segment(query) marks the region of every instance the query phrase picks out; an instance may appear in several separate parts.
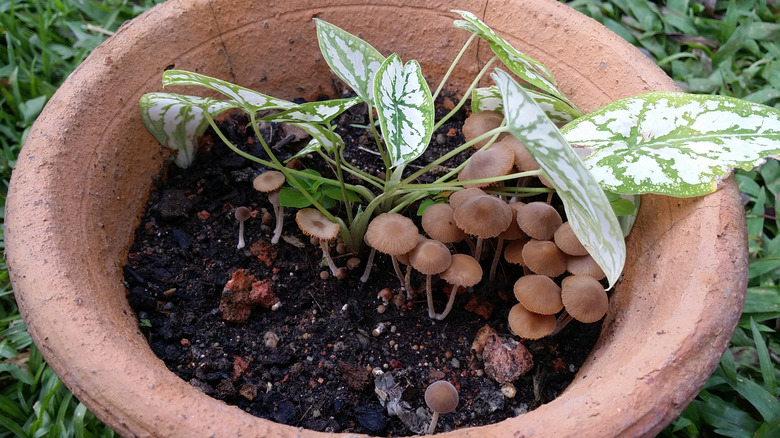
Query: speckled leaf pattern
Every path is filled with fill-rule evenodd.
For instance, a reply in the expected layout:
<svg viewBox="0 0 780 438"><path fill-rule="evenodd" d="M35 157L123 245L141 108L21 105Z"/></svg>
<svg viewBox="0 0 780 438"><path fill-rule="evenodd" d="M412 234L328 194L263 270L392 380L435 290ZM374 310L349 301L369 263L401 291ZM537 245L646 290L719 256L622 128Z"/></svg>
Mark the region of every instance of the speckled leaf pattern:
<svg viewBox="0 0 780 438"><path fill-rule="evenodd" d="M434 125L434 106L431 93L416 61L410 61L404 65L395 53L385 61L377 72L374 90L377 111L383 136L393 167L410 162L422 154L428 146Z"/></svg>
<svg viewBox="0 0 780 438"><path fill-rule="evenodd" d="M626 249L622 231L608 200L602 189L556 127L516 81L506 72L496 68L496 73L491 75L502 95L504 111L507 127L512 134L523 142L539 164L564 204L565 212L574 232L605 273L611 287L615 284L623 268L625 261Z"/></svg>
<svg viewBox="0 0 780 438"><path fill-rule="evenodd" d="M536 87L543 93L550 95L563 104L569 106L575 113L575 117L582 114L557 88L553 75L548 68L539 62L517 50L472 13L465 11L453 10L462 16L464 20L458 20L454 21L455 26L472 32L488 42L492 50L507 67L521 79Z"/></svg>
<svg viewBox="0 0 780 438"><path fill-rule="evenodd" d="M780 110L724 96L706 96L672 92L653 92L614 102L570 123L562 129L567 140L576 147L584 147L594 151L584 161L601 186L616 193L629 194L654 193L682 197L700 196L717 190L719 182L729 175L734 167L750 169L763 163L765 158L780 153Z"/></svg>
<svg viewBox="0 0 780 438"><path fill-rule="evenodd" d="M325 123L329 123L344 111L349 108L360 102L359 98L348 98L344 99L335 99L324 101L308 102L300 104L292 108L279 113L263 117L261 121L288 122Z"/></svg>
<svg viewBox="0 0 780 438"><path fill-rule="evenodd" d="M197 148L198 139L208 126L208 119L203 115L206 111L213 117L230 108L239 107L236 102L228 100L221 101L208 98L181 95L170 93L149 93L142 96L139 103L141 117L144 124L160 143L176 151L175 163L180 167L185 168L189 166L194 159Z"/></svg>
<svg viewBox="0 0 780 438"><path fill-rule="evenodd" d="M324 58L332 70L349 86L353 89L360 99L373 104L373 86L374 76L385 58L374 48L368 43L336 26L315 18L319 46Z"/></svg>
<svg viewBox="0 0 780 438"><path fill-rule="evenodd" d="M195 85L202 86L220 93L237 103L239 108L247 112L255 112L268 109L287 109L295 107L295 103L273 97L215 78L196 73L179 70L168 70L163 75L163 86L172 85Z"/></svg>
<svg viewBox="0 0 780 438"><path fill-rule="evenodd" d="M526 88L525 91L536 101L538 105L554 123L566 123L580 116L579 112L568 105L553 97ZM481 88L475 88L472 93L472 112L478 112L488 110L499 111L503 111L503 106L501 94L496 86Z"/></svg>

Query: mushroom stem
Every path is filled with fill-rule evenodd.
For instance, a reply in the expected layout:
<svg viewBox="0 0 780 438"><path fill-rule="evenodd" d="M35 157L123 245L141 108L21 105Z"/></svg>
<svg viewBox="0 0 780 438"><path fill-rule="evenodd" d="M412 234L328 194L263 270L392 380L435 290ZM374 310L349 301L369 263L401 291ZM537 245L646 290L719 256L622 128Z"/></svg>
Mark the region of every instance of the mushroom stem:
<svg viewBox="0 0 780 438"><path fill-rule="evenodd" d="M467 235L464 239L465 243L466 242L470 249L473 255L475 252L476 248L474 243L470 237L468 236Z"/></svg>
<svg viewBox="0 0 780 438"><path fill-rule="evenodd" d="M568 323L572 321L573 317L564 310L561 315L557 318L555 327L553 331L548 336L553 336L557 334L565 328L568 324Z"/></svg>
<svg viewBox="0 0 780 438"><path fill-rule="evenodd" d="M238 238L237 249L241 249L245 247L244 232L244 221L239 221L239 234Z"/></svg>
<svg viewBox="0 0 780 438"><path fill-rule="evenodd" d="M439 320L443 320L449 314L452 309L454 303L455 297L460 287L459 285L454 285L452 289L446 306L444 310L441 314L436 314L435 319Z"/></svg>
<svg viewBox="0 0 780 438"><path fill-rule="evenodd" d="M376 250L372 247L367 260L366 267L363 274L360 278L361 283L365 283L368 281L371 271L373 267L373 261L375 256Z"/></svg>
<svg viewBox="0 0 780 438"><path fill-rule="evenodd" d="M474 253L473 257L479 262L481 258L482 249L483 245L483 240L481 237L477 237L477 239L475 245Z"/></svg>
<svg viewBox="0 0 780 438"><path fill-rule="evenodd" d="M278 205L280 206L274 206L274 213L276 217L276 225L273 236L271 240L271 244L277 244L279 241L282 233L284 214L283 209L284 211L284 206Z"/></svg>
<svg viewBox="0 0 780 438"><path fill-rule="evenodd" d="M413 299L416 293L412 288L410 283L406 281L407 277L402 274L399 266L398 261L396 256L391 256L392 263L396 274L401 284L401 288L406 290L407 298Z"/></svg>
<svg viewBox="0 0 780 438"><path fill-rule="evenodd" d="M432 418L431 423L427 431L427 434L433 434L436 428L437 422L438 422L439 412L434 411L433 414Z"/></svg>
<svg viewBox="0 0 780 438"><path fill-rule="evenodd" d="M489 283L493 283L495 279L495 276L499 259L500 259L503 246L505 240L499 236L496 249L491 266L489 277Z"/></svg>
<svg viewBox="0 0 780 438"><path fill-rule="evenodd" d="M428 312L429 318L434 319L437 315L434 308L432 293L431 286L431 275L426 275L426 290L427 296ZM428 432L431 433L433 432Z"/></svg>
<svg viewBox="0 0 780 438"><path fill-rule="evenodd" d="M335 264L330 254L330 250L329 248L328 241L320 238L320 246L322 250L323 254L327 261L329 267L333 276L337 276L337 271L338 269Z"/></svg>

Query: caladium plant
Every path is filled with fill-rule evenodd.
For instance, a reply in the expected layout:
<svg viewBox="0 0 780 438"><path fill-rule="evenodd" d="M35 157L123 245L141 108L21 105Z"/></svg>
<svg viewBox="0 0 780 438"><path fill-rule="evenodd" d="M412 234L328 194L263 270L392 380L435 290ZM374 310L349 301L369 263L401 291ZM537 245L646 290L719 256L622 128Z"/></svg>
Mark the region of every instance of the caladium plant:
<svg viewBox="0 0 780 438"><path fill-rule="evenodd" d="M683 197L711 194L734 168L752 168L780 152L780 110L725 97L666 92L649 93L617 101L585 115L558 89L551 71L512 46L476 16L466 11L455 11L460 17L453 25L468 31L486 41L495 55L464 94L471 98L471 112L502 111L505 124L408 173L405 166L423 154L435 129L444 121L434 124L434 98L416 61L402 61L397 53L386 57L365 41L325 21L315 19L320 50L329 67L356 93L354 98L296 104L200 74L174 70L163 73L163 85L199 85L223 94L224 100L157 92L144 95L140 104L143 121L161 143L178 151L175 164L186 167L195 155L198 136L209 126L238 154L284 173L289 185L282 200L298 207L313 205L329 219L340 224L345 244L359 248L369 219L381 212L394 212L432 194L459 189L472 183L507 181L530 175L544 175L561 199L574 232L605 273L611 286L617 281L625 260L624 235L628 232L638 209L639 194L652 193ZM522 141L542 169L475 181L458 181L454 174L467 163L428 184L415 183L418 177L481 140L490 139L486 148L502 133L508 133ZM358 103L366 104L370 131L386 170L384 179L367 173L343 160L344 143L331 124L339 114ZM258 127L259 122L283 122L298 126L311 135L311 141L299 154L316 154L335 169L333 177L285 168L266 143ZM214 119L228 109L239 109L250 115L251 125L267 156L254 157L236 148L222 135ZM495 85L479 89L475 86L494 62L500 62L512 75L497 67L491 76ZM507 185L490 190L510 196L541 191ZM345 203L346 218L334 216L324 201ZM354 185L345 183L345 172L363 181ZM462 107L464 98L445 119Z"/></svg>

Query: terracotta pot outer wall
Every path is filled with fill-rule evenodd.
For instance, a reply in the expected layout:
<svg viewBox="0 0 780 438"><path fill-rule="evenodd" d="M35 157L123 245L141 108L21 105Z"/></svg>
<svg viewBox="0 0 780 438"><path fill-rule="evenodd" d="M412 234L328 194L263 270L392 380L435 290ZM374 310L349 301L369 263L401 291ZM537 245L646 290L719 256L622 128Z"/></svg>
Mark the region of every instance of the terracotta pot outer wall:
<svg viewBox="0 0 780 438"><path fill-rule="evenodd" d="M298 0L279 2L171 0L126 25L95 51L73 74L37 119L15 169L7 201L6 224L7 260L20 308L36 343L64 383L95 413L124 436L326 436L260 420L208 397L170 373L149 348L126 301L121 268L153 182L169 153L160 147L139 121L137 102L142 93L161 90L160 75L167 68L181 68L219 77L263 92L289 98L335 94L334 80L319 54L311 18L319 17L361 35L386 55L395 50L404 60L419 59L429 80L440 77L469 34L452 28L453 8L473 11L514 45L552 68L562 89L586 112L615 99L657 89L675 89L671 80L633 48L596 23L553 1L450 2L432 1L410 10L400 1L371 1L345 6L336 1L311 2ZM451 432L446 436L652 436L674 418L695 395L723 353L740 313L746 285L747 254L744 215L733 179L720 192L694 201L645 196L636 228L628 242L629 256L624 279L615 292L600 341L572 384L560 398L532 412L499 424ZM472 47L448 87L460 91L491 56L485 44ZM202 90L176 88L175 92L198 93Z"/></svg>

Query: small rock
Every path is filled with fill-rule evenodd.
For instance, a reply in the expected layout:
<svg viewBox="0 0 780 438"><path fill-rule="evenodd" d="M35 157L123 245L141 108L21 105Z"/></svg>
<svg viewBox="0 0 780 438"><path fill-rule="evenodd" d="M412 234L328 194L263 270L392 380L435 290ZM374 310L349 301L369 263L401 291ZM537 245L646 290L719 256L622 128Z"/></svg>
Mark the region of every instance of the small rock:
<svg viewBox="0 0 780 438"><path fill-rule="evenodd" d="M496 334L496 330L486 324L478 330L472 343L471 349L478 354L482 354L488 336L492 334Z"/></svg>
<svg viewBox="0 0 780 438"><path fill-rule="evenodd" d="M257 395L257 387L249 383L243 385L239 391L239 394L251 402Z"/></svg>
<svg viewBox="0 0 780 438"><path fill-rule="evenodd" d="M473 398L470 407L476 416L484 416L504 408L505 396L499 391L482 391Z"/></svg>
<svg viewBox="0 0 780 438"><path fill-rule="evenodd" d="M257 282L253 275L247 274L243 269L239 269L234 272L232 277L226 284L223 290L219 306L219 311L222 312L222 319L229 322L240 323L244 323L249 316L253 307L258 304L266 308L270 308L280 300L273 293L272 286L272 282L269 278Z"/></svg>
<svg viewBox="0 0 780 438"><path fill-rule="evenodd" d="M533 357L523 344L511 338L505 337L501 337L496 334L492 334L487 337L483 352L484 368L487 375L499 383L511 383L523 374L529 371L533 366Z"/></svg>
<svg viewBox="0 0 780 438"><path fill-rule="evenodd" d="M385 429L387 425L387 417L384 412L384 408L375 404L370 404L366 405L360 405L355 408L355 414L357 419L360 424L371 432L377 433Z"/></svg>
<svg viewBox="0 0 780 438"><path fill-rule="evenodd" d="M354 366L342 361L337 361L337 369L346 382L349 387L357 391L362 391L373 381L370 373L364 367Z"/></svg>

